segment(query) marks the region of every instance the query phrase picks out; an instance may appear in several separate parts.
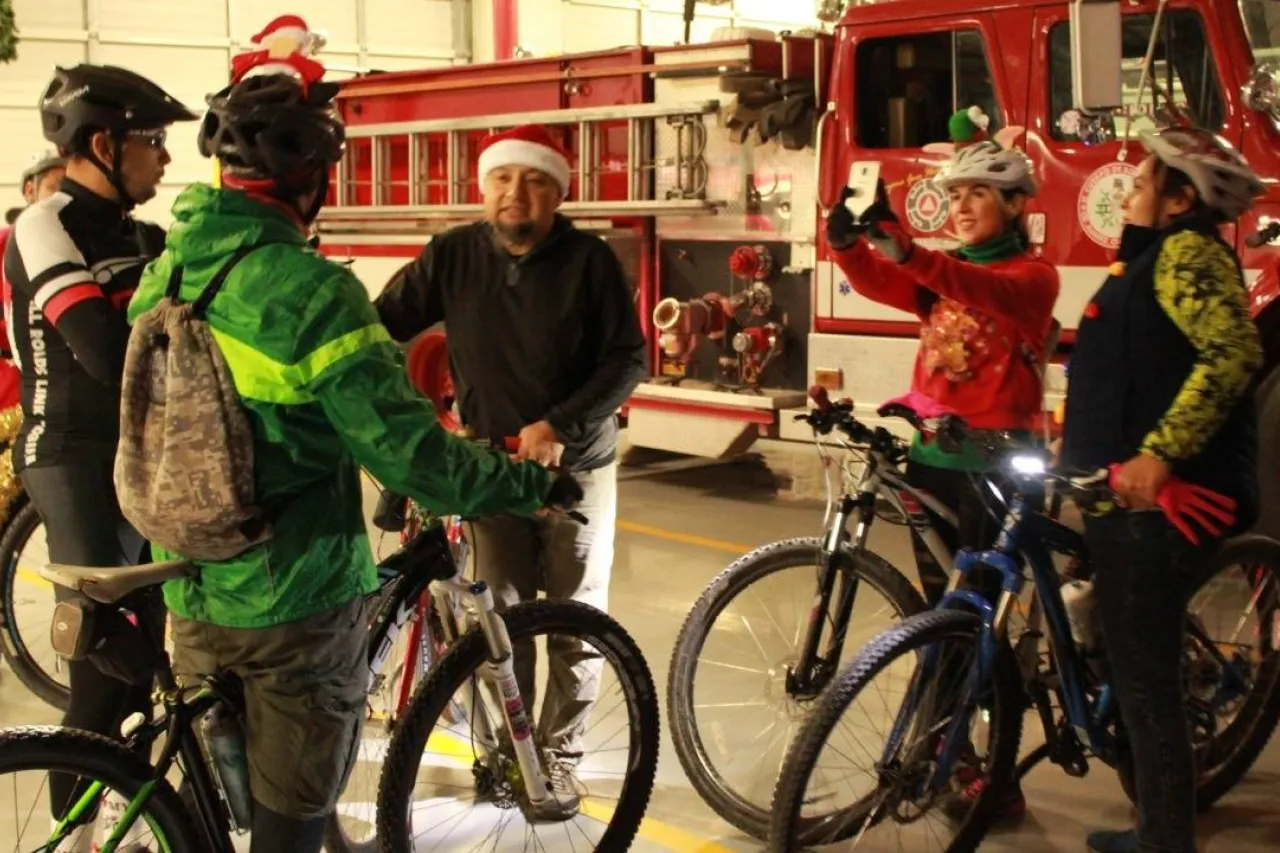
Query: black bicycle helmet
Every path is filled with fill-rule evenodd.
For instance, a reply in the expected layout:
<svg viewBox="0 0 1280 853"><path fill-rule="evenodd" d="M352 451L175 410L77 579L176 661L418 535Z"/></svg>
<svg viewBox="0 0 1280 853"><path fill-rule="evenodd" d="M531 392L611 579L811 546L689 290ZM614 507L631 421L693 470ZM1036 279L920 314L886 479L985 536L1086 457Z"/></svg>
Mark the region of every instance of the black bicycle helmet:
<svg viewBox="0 0 1280 853"><path fill-rule="evenodd" d="M41 99L40 108L44 136L63 153L83 156L103 172L117 192L123 210L130 210L138 203L126 187L121 171L122 155L125 137L128 132L161 129L175 122L196 120L198 116L149 80L129 70L113 66L82 64L69 69L57 68ZM99 130L108 133L112 146L112 163L108 166L91 149L90 140Z"/></svg>
<svg viewBox="0 0 1280 853"><path fill-rule="evenodd" d="M325 171L340 160L344 152L345 129L330 103L339 88L335 83L315 82L307 86L287 74L268 74L248 77L208 98L208 108L198 135L198 145L201 155L220 159L225 174L248 179L271 179L290 189L308 188L317 172Z"/></svg>
<svg viewBox="0 0 1280 853"><path fill-rule="evenodd" d="M196 120L198 116L151 81L129 70L113 66L82 64L69 69L57 68L41 99L40 106L44 137L64 151L71 153L85 153L90 136L100 130L119 136L129 131L159 129L176 122Z"/></svg>

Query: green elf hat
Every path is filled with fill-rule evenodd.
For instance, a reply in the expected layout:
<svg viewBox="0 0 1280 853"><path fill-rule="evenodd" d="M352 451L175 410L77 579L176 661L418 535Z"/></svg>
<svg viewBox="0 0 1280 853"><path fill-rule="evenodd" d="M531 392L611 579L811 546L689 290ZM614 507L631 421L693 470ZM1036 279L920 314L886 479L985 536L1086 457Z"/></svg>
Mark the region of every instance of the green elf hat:
<svg viewBox="0 0 1280 853"><path fill-rule="evenodd" d="M956 149L988 139L987 130L990 123L989 117L977 106L972 106L965 110L958 111L951 116L948 122L949 134Z"/></svg>

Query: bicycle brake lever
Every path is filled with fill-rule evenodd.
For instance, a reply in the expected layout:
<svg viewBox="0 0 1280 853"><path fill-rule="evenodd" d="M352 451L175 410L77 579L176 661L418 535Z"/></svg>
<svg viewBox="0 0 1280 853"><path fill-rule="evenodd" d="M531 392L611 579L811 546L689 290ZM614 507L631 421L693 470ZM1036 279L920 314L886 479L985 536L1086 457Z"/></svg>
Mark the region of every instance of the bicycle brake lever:
<svg viewBox="0 0 1280 853"><path fill-rule="evenodd" d="M581 513L575 510L567 510L565 513L567 517L585 526L589 524L587 517Z"/></svg>

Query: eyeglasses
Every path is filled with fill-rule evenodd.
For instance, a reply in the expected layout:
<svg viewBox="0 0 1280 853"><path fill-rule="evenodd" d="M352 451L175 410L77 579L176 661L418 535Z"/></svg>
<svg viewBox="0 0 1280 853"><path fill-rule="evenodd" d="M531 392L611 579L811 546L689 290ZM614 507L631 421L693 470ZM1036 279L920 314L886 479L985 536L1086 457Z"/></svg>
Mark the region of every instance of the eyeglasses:
<svg viewBox="0 0 1280 853"><path fill-rule="evenodd" d="M140 141L149 148L157 151L162 150L166 147L167 137L167 130L163 129L155 129L153 130L136 130L127 132L128 137L136 139Z"/></svg>

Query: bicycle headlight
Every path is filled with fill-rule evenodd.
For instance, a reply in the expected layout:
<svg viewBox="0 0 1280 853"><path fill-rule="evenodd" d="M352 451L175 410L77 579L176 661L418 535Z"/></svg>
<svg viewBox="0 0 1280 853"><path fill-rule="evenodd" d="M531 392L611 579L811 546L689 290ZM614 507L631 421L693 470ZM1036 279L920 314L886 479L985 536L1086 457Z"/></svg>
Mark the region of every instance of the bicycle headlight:
<svg viewBox="0 0 1280 853"><path fill-rule="evenodd" d="M1017 455L1010 458L1009 463L1011 469L1018 474L1028 476L1044 475L1047 469L1045 461L1042 457L1034 455Z"/></svg>

